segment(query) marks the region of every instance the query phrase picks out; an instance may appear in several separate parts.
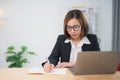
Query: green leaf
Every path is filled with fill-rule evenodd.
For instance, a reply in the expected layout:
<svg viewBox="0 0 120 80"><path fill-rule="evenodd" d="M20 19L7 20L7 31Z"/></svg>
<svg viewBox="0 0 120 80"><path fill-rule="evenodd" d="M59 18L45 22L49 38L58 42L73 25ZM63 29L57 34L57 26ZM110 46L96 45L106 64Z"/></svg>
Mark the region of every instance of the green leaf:
<svg viewBox="0 0 120 80"><path fill-rule="evenodd" d="M13 63L8 66L10 68L18 68L22 67L22 64Z"/></svg>
<svg viewBox="0 0 120 80"><path fill-rule="evenodd" d="M13 56L7 56L6 61L9 62L15 62L17 60L17 56L15 55L11 55Z"/></svg>
<svg viewBox="0 0 120 80"><path fill-rule="evenodd" d="M16 54L16 52L12 51L8 51L5 53L10 54Z"/></svg>
<svg viewBox="0 0 120 80"><path fill-rule="evenodd" d="M27 61L28 63L27 58L25 58L20 61L23 63L27 63Z"/></svg>
<svg viewBox="0 0 120 80"><path fill-rule="evenodd" d="M11 64L7 67L12 68L16 67L16 63L13 63Z"/></svg>
<svg viewBox="0 0 120 80"><path fill-rule="evenodd" d="M35 52L34 52L28 51L30 52L26 52L31 55L35 55Z"/></svg>
<svg viewBox="0 0 120 80"><path fill-rule="evenodd" d="M27 49L27 47L26 46L22 46L21 48L23 52L24 50L24 53Z"/></svg>
<svg viewBox="0 0 120 80"><path fill-rule="evenodd" d="M13 50L14 48L14 46L10 46L10 48L9 46L7 50Z"/></svg>
<svg viewBox="0 0 120 80"><path fill-rule="evenodd" d="M24 52L25 51L20 51L19 50L18 55L22 55Z"/></svg>
<svg viewBox="0 0 120 80"><path fill-rule="evenodd" d="M9 53L13 54L17 54L16 53L15 51L12 50L14 50L14 46L11 46L7 48L7 53L6 51L7 55Z"/></svg>

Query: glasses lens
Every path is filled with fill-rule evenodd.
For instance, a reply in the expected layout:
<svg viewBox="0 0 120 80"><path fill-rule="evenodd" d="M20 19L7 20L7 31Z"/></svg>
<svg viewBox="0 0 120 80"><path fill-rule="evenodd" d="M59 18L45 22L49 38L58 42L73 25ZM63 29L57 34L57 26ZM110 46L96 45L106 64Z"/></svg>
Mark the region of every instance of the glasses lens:
<svg viewBox="0 0 120 80"><path fill-rule="evenodd" d="M75 25L71 26L67 26L67 30L70 31L73 29L75 31L79 30L80 25L79 27L79 25Z"/></svg>
<svg viewBox="0 0 120 80"><path fill-rule="evenodd" d="M78 30L80 26L78 25L74 25L73 28L76 32Z"/></svg>

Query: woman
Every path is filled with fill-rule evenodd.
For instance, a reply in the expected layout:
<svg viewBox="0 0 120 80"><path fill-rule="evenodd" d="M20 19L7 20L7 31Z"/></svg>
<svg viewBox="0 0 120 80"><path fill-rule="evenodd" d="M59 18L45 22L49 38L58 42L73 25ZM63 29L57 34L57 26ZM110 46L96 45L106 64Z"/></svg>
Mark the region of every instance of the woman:
<svg viewBox="0 0 120 80"><path fill-rule="evenodd" d="M48 58L49 62L48 64L48 61L47 61L43 63L42 64L43 68L44 66L44 71L47 72L51 72L53 68L58 68L73 67L75 64L76 60L76 56L78 52L87 51L100 51L99 45L97 39L96 35L90 34L88 34L88 24L84 16L80 10L72 10L70 11L69 11L65 17L64 22L64 35L59 35L56 43L53 49L51 54Z"/></svg>

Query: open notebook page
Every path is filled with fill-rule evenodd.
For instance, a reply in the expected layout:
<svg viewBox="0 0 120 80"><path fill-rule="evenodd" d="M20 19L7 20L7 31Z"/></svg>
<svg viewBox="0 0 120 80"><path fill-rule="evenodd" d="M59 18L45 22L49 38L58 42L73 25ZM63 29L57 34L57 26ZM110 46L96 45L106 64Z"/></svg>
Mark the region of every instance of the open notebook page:
<svg viewBox="0 0 120 80"><path fill-rule="evenodd" d="M33 73L46 74L61 74L65 75L67 70L67 68L57 68L53 69L53 71L49 73L44 72L43 68L29 68L28 73Z"/></svg>

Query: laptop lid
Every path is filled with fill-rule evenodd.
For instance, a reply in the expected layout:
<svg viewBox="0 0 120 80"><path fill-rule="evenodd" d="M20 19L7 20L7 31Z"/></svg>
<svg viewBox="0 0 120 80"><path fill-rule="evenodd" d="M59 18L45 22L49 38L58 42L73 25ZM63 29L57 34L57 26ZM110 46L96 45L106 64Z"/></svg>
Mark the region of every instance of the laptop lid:
<svg viewBox="0 0 120 80"><path fill-rule="evenodd" d="M91 51L89 52L79 52L77 58L76 64L74 68L74 74L77 75L82 75L87 74L85 75L92 74L112 74L116 72L118 64L120 60L119 61L120 56L120 52L106 51Z"/></svg>

